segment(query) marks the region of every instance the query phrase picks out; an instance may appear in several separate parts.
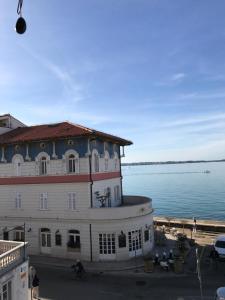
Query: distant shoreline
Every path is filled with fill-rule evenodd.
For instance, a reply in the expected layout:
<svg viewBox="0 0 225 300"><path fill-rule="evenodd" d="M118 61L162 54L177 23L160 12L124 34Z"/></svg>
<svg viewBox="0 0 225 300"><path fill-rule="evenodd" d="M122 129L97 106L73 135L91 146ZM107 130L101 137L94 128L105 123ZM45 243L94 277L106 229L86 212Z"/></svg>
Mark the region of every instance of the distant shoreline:
<svg viewBox="0 0 225 300"><path fill-rule="evenodd" d="M225 162L225 159L220 159L222 160L196 160L180 161L172 161L148 162L137 162L127 163L123 163L120 165L125 166L130 166L147 165L153 165L170 164L183 164L198 163L202 163L219 162Z"/></svg>

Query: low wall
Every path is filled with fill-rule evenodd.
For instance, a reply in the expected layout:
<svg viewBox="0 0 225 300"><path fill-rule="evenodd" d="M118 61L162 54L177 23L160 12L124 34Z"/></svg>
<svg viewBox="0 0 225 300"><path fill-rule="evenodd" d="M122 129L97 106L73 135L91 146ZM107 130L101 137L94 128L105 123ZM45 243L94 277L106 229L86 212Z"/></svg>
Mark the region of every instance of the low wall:
<svg viewBox="0 0 225 300"><path fill-rule="evenodd" d="M154 224L157 225L161 226L163 225L172 227L192 229L194 224L193 219L174 218L170 217L159 217L155 216L154 219ZM225 222L221 221L211 220L198 220L197 218L196 222L197 230L207 231L214 232L218 232L225 233Z"/></svg>

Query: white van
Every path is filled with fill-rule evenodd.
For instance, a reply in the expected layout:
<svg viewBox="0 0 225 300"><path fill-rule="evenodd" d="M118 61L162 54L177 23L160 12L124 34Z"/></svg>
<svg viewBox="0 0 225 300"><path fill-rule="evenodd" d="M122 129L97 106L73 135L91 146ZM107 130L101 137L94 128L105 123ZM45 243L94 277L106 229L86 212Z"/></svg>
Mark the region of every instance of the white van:
<svg viewBox="0 0 225 300"><path fill-rule="evenodd" d="M225 235L220 235L215 239L214 246L215 250L216 250L220 258L225 259Z"/></svg>
<svg viewBox="0 0 225 300"><path fill-rule="evenodd" d="M217 289L216 293L215 300L225 300L225 287L221 287Z"/></svg>

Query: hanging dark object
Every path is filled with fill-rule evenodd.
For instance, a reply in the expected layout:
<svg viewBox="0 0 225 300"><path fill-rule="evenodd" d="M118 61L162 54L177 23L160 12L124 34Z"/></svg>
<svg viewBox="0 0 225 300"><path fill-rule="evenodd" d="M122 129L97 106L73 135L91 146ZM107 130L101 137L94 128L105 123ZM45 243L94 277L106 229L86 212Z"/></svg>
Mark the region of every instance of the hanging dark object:
<svg viewBox="0 0 225 300"><path fill-rule="evenodd" d="M23 0L19 0L18 3L17 9L17 13L20 17L18 19L16 23L15 29L18 34L23 34L26 30L26 22L24 18L22 16L22 10Z"/></svg>

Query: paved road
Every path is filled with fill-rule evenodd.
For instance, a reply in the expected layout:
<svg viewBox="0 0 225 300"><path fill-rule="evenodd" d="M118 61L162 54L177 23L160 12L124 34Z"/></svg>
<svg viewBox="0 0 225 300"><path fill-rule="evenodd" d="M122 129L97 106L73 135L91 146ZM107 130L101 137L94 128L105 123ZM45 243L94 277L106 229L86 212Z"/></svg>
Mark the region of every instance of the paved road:
<svg viewBox="0 0 225 300"><path fill-rule="evenodd" d="M161 278L154 278L149 275L149 277L145 275L144 277L139 274L131 274L127 275L118 273L113 275L107 274L89 274L85 280L79 281L74 279L74 275L71 271L64 268L53 268L45 265L37 267L37 271L40 278L40 299L63 300L80 300L78 299L87 300L112 300L116 299L123 300L140 300L144 299L153 300L201 300L200 296L198 280L196 275L184 276L168 276ZM225 276L221 274L219 275L205 275L203 279L204 291L204 300L212 300L215 291L218 286L225 285Z"/></svg>

